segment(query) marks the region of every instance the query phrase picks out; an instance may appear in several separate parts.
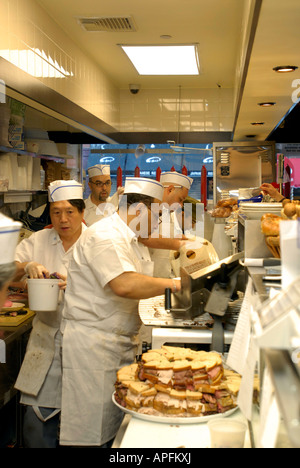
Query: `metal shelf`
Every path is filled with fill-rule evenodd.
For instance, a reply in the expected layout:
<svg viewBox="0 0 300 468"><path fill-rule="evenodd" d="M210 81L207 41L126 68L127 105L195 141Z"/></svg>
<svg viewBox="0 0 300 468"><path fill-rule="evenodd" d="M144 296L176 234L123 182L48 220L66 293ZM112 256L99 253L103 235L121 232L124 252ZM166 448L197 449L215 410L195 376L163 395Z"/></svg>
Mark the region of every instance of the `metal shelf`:
<svg viewBox="0 0 300 468"><path fill-rule="evenodd" d="M44 154L33 153L22 150L16 150L18 149L2 146L0 146L0 153L15 153L19 155L27 155L36 158L38 158L46 160L52 160L56 162L64 163L66 159L70 159L71 157L66 156L42 155Z"/></svg>

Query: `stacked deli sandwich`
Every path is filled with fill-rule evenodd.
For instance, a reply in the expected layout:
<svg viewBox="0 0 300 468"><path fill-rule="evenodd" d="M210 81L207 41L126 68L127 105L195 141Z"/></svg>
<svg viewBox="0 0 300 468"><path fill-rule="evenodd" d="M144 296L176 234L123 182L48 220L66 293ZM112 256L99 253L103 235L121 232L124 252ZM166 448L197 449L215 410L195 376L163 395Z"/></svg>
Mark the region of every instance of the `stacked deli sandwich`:
<svg viewBox="0 0 300 468"><path fill-rule="evenodd" d="M143 354L140 362L120 369L117 374L117 381L115 385L115 401L125 408L141 413L160 416L197 417L226 412L236 406L236 397L238 393L240 384L240 375L224 369L220 355L214 352L194 351L190 349L166 346L158 350L152 350Z"/></svg>

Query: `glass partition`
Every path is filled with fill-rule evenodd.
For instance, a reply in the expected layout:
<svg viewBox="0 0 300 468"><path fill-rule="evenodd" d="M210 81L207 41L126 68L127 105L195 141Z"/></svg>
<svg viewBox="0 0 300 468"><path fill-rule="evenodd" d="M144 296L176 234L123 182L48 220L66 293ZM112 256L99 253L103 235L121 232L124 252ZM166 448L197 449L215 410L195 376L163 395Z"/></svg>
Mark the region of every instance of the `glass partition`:
<svg viewBox="0 0 300 468"><path fill-rule="evenodd" d="M117 168L121 167L123 175L123 184L126 176L134 176L136 167L139 168L141 177L147 177L155 179L157 169L160 168L162 172L169 171L173 169L181 173L184 167L187 169L188 176L194 179L189 195L194 198L199 200L201 197L201 170L204 165L207 171L207 189L208 199L213 199L213 155L212 144L182 145L170 146L169 144L161 145L148 144L144 145L128 145L93 144L89 145L83 145L83 169L87 172L88 167L97 164L109 164L111 168L111 176L113 184L111 194L116 191ZM86 183L85 194L86 198L89 194L89 189Z"/></svg>

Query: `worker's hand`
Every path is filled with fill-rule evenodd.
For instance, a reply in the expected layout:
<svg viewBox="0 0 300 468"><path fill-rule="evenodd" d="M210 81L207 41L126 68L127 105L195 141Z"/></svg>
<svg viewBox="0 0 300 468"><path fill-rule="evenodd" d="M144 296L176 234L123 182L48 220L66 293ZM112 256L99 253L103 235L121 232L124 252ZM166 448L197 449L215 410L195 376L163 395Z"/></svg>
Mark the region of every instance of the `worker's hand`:
<svg viewBox="0 0 300 468"><path fill-rule="evenodd" d="M271 184L267 183L263 183L260 188L264 193L269 195L274 199L277 201L279 201L282 197L282 196L278 190Z"/></svg>
<svg viewBox="0 0 300 468"><path fill-rule="evenodd" d="M67 283L67 276L65 275L63 275L59 273L55 273L55 276L59 279L61 280L58 285L59 285L59 289L64 291L66 289Z"/></svg>
<svg viewBox="0 0 300 468"><path fill-rule="evenodd" d="M25 273L29 276L30 279L40 279L49 278L49 271L42 265L36 262L33 261L28 263L27 264L24 269Z"/></svg>
<svg viewBox="0 0 300 468"><path fill-rule="evenodd" d="M202 248L204 244L205 240L202 241L198 238L190 238L183 242L181 248L184 248L186 250L194 250Z"/></svg>
<svg viewBox="0 0 300 468"><path fill-rule="evenodd" d="M118 195L123 195L124 193L125 188L123 187L118 187L117 191Z"/></svg>

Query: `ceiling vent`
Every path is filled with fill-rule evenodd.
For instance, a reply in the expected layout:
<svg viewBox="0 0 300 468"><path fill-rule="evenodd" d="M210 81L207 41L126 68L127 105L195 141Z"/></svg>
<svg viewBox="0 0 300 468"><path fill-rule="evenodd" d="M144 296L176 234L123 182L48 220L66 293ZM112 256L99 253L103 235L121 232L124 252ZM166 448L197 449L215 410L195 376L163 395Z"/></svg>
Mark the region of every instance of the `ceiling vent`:
<svg viewBox="0 0 300 468"><path fill-rule="evenodd" d="M136 28L133 19L130 17L101 17L99 18L80 18L79 22L84 29L89 32L135 32Z"/></svg>

